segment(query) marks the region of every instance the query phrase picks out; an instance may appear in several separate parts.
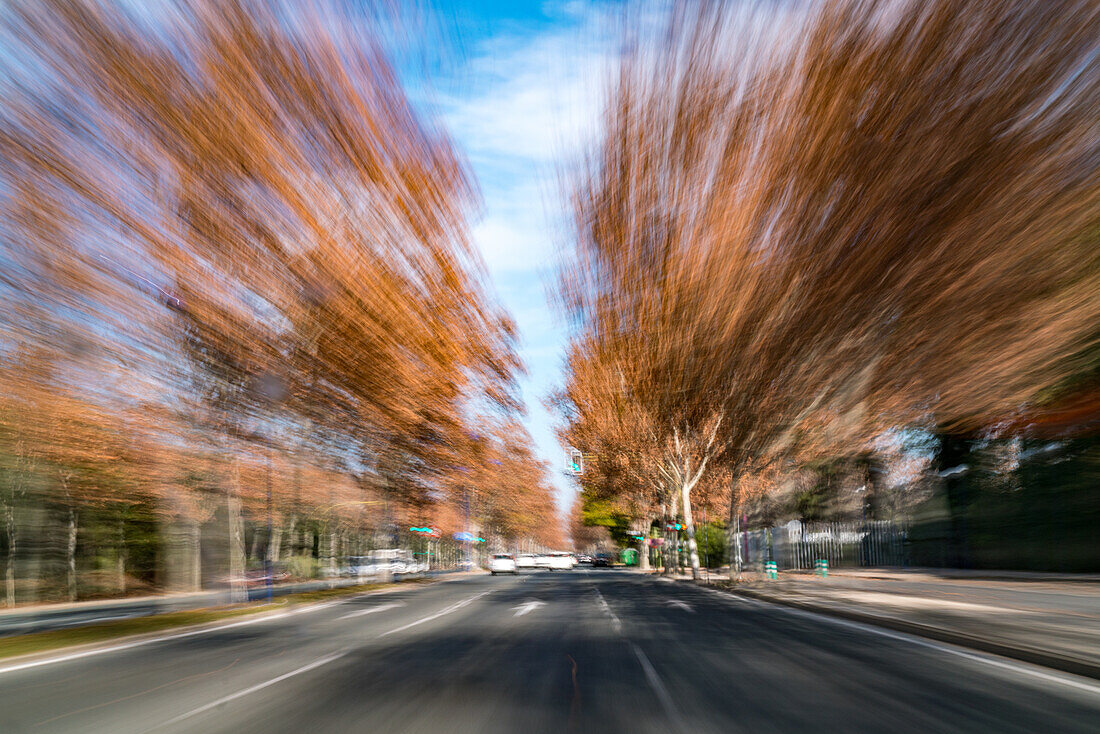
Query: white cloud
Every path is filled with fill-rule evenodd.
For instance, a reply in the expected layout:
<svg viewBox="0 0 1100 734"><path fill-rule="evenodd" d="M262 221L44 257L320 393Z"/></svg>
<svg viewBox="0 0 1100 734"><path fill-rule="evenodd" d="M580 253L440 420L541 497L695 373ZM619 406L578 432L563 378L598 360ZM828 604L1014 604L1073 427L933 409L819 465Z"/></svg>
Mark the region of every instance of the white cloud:
<svg viewBox="0 0 1100 734"><path fill-rule="evenodd" d="M550 6L545 13L559 22L539 34L519 27L510 34L492 36L479 43L459 71L460 79L449 87L457 90L438 100L448 130L468 154L484 195L484 217L472 227L472 239L484 258L503 304L513 313L521 333L521 352L530 373L520 382L528 409L527 423L540 456L556 470L561 465L561 450L553 434L553 418L541 402L560 379L559 370L567 336L546 302L544 277L554 269L556 247L564 233L565 214L559 194L560 163L574 160L592 137L601 107L602 92L614 49L605 7L583 1ZM560 471L552 471L560 508L568 510L575 490Z"/></svg>

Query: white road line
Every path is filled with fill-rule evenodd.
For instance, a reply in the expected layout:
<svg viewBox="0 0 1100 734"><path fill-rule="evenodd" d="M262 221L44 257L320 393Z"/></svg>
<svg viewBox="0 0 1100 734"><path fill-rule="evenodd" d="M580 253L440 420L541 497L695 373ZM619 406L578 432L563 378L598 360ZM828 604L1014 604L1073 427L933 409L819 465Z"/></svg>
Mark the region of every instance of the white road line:
<svg viewBox="0 0 1100 734"><path fill-rule="evenodd" d="M600 592L598 588L593 585L593 588L596 593L599 603L604 611L609 617L612 623L613 630L617 633L621 633L621 623L618 617L613 612Z"/></svg>
<svg viewBox="0 0 1100 734"><path fill-rule="evenodd" d="M659 700L670 723L675 724L676 728L682 731L686 731L682 717L663 682L658 675L651 662L638 645L632 642L631 646L642 667L648 682Z"/></svg>
<svg viewBox="0 0 1100 734"><path fill-rule="evenodd" d="M675 606L688 612L694 612L693 608L688 604L678 599L672 599L665 602L667 606Z"/></svg>
<svg viewBox="0 0 1100 734"><path fill-rule="evenodd" d="M488 594L492 593L495 589L491 589L464 600L456 603L433 614L380 634L379 637L383 637L403 631L443 616L466 606L478 599Z"/></svg>
<svg viewBox="0 0 1100 734"><path fill-rule="evenodd" d="M263 689L294 676L304 673L335 661L347 655L349 651L344 651L326 656L306 665L266 681L228 695L159 724L146 731L152 731L169 726L209 710L223 704L240 698ZM378 635L378 639L391 634L405 630L462 608L476 600L490 593L495 590L488 590L445 608L438 612L405 625ZM375 607L374 610L380 610L382 607Z"/></svg>
<svg viewBox="0 0 1100 734"><path fill-rule="evenodd" d="M352 597L303 607L299 609L283 611L267 615L262 615L241 621L145 639L136 640L106 647L48 658L29 661L0 667L0 675L13 672L105 654L153 644L219 632L225 630L273 621L296 615L316 612L356 598Z"/></svg>
<svg viewBox="0 0 1100 734"><path fill-rule="evenodd" d="M163 722L146 731L154 731L178 723L221 705L266 688L279 682L325 665L341 658L347 654L346 651L326 656L306 665L266 681L228 695L202 706Z"/></svg>
<svg viewBox="0 0 1100 734"><path fill-rule="evenodd" d="M929 640L921 637L874 626L870 624L853 621L752 598L737 596L713 589L703 589L721 596L726 602L765 607L792 615L808 618L816 622L824 622L916 645L1029 676L1082 690L1095 695L1100 695L1100 685L1070 673L1048 672L1040 666L1033 666L1029 664L978 652L974 652Z"/></svg>
<svg viewBox="0 0 1100 734"><path fill-rule="evenodd" d="M339 617L340 620L357 617L383 611L389 609L404 606L404 602L393 602L350 612Z"/></svg>
<svg viewBox="0 0 1100 734"><path fill-rule="evenodd" d="M157 643L217 632L228 629L276 620L289 616L290 612L282 612L271 615L218 626L125 643L104 648L100 648L46 659L29 661L0 668L0 674L13 672L58 663L114 652Z"/></svg>
<svg viewBox="0 0 1100 734"><path fill-rule="evenodd" d="M513 608L515 611L514 617L518 617L523 616L532 611L544 605L544 602L537 600L529 601L519 606Z"/></svg>

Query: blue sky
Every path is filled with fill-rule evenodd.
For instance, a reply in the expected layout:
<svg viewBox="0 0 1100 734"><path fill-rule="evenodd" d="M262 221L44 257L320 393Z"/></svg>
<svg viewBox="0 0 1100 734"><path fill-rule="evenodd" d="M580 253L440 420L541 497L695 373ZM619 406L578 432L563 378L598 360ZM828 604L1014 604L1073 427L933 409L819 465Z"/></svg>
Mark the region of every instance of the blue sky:
<svg viewBox="0 0 1100 734"><path fill-rule="evenodd" d="M467 156L477 178L485 204L473 223L472 235L485 260L495 293L517 321L521 337L521 354L530 372L521 385L528 410L527 424L539 455L550 464L561 508L569 507L575 490L563 471L563 453L552 433L552 418L541 402L560 381L566 335L565 328L547 300L559 247L568 233L560 192L561 172L591 138L612 47L606 28L608 5L582 2L554 3L439 1L434 8L451 48L429 74L436 113Z"/></svg>

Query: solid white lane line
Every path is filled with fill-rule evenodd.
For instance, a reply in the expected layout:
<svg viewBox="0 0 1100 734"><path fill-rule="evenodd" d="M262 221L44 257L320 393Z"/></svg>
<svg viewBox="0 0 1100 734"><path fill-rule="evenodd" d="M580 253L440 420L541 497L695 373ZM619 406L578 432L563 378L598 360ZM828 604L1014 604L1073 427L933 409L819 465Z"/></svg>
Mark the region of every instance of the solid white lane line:
<svg viewBox="0 0 1100 734"><path fill-rule="evenodd" d="M51 658L20 663L0 668L0 674L12 672L114 652L157 643L217 632L223 630L281 619L291 614L287 612L280 612L272 615L207 628L152 638L133 641L104 648L100 648Z"/></svg>
<svg viewBox="0 0 1100 734"><path fill-rule="evenodd" d="M266 681L228 695L202 706L189 711L160 724L146 731L154 731L180 722L221 705L266 688L279 682L317 668L341 658L348 652L340 652L321 658L301 667Z"/></svg>
<svg viewBox="0 0 1100 734"><path fill-rule="evenodd" d="M404 606L404 602L393 602L350 612L339 617L340 620L357 617L383 611L393 608Z"/></svg>
<svg viewBox="0 0 1100 734"><path fill-rule="evenodd" d="M931 649L985 664L1085 691L1095 695L1100 695L1100 686L1082 677L1067 673L1047 672L1040 667L1003 659L969 651L904 633L889 630L871 625L779 605L768 605L778 607L787 613L810 618L816 621L824 620L835 625L857 630Z"/></svg>
<svg viewBox="0 0 1100 734"><path fill-rule="evenodd" d="M1054 671L1048 672L1044 668L983 653L969 651L916 636L879 627L873 625L840 618L752 598L736 596L714 589L703 589L720 596L728 603L764 607L785 613L856 630L927 648L1051 682L1085 691L1100 696L1100 684L1096 684L1081 676Z"/></svg>
<svg viewBox="0 0 1100 734"><path fill-rule="evenodd" d="M670 694L648 658L637 644L630 642L631 646L642 667L648 682L659 700L670 723L675 724L676 728L682 731L686 730L682 717L674 703Z"/></svg>
<svg viewBox="0 0 1100 734"><path fill-rule="evenodd" d="M158 643L214 633L224 630L279 620L291 616L319 611L356 598L352 597L313 605L308 605L298 609L282 611L270 614L262 614L245 620L177 633L126 642L111 646L48 658L29 661L0 667L0 675L8 673L110 653Z"/></svg>
<svg viewBox="0 0 1100 734"><path fill-rule="evenodd" d="M402 626L388 631L378 636L383 637L403 631L438 618L464 607L484 596L493 592L494 588L464 600L460 601L433 614L406 624Z"/></svg>

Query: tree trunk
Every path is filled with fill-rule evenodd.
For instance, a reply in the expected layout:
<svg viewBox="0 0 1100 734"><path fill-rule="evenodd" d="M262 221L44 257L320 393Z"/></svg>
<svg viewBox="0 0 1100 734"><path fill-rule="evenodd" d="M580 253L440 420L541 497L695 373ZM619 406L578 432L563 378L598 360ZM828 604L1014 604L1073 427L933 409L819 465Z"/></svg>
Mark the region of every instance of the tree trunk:
<svg viewBox="0 0 1100 734"><path fill-rule="evenodd" d="M120 595L124 595L127 587L125 565L126 567L126 560L125 522L123 517L120 516L118 522L118 535L116 553L116 586Z"/></svg>
<svg viewBox="0 0 1100 734"><path fill-rule="evenodd" d="M272 563L277 563L281 560L280 555L282 551L282 528L273 523L271 530L271 536L268 541L270 550L268 556Z"/></svg>
<svg viewBox="0 0 1100 734"><path fill-rule="evenodd" d="M77 515L69 487L70 474L62 473L60 481L66 500L68 519L68 526L66 550L67 574L67 590L69 601L74 602L77 598L77 588L75 555L77 540Z"/></svg>
<svg viewBox="0 0 1100 734"><path fill-rule="evenodd" d="M16 603L15 592L15 560L18 542L18 536L15 524L14 509L14 495L12 501L5 504L4 510L5 514L5 528L8 544L8 552L6 560L5 579L5 605L13 608Z"/></svg>
<svg viewBox="0 0 1100 734"><path fill-rule="evenodd" d="M252 531L252 543L248 544L249 548L249 555L244 557L245 567L248 567L248 562L254 559L259 560L263 560L260 556L260 530L258 529Z"/></svg>
<svg viewBox="0 0 1100 734"><path fill-rule="evenodd" d="M647 573L650 569L648 542L648 525L647 527L647 531L643 533L643 537L641 541L639 541L639 558L638 562L639 570Z"/></svg>
<svg viewBox="0 0 1100 734"><path fill-rule="evenodd" d="M729 532L727 540L729 550L728 554L730 561L730 581L741 580L743 562L739 538L740 528L740 498L737 486L737 480L735 476L731 490L730 509L728 526Z"/></svg>
<svg viewBox="0 0 1100 734"><path fill-rule="evenodd" d="M692 515L690 500L690 491L693 485L692 483L682 483L681 488L681 501L688 546L689 558L693 581L699 581L701 577L701 571L698 547L695 535L695 528Z"/></svg>
<svg viewBox="0 0 1100 734"><path fill-rule="evenodd" d="M969 477L969 465L973 460L973 437L966 434L960 435L944 433L939 436L940 442L936 458L936 465L943 480L944 494L948 505L950 522L950 536L948 546L948 566L956 568L970 568L972 564L968 523L971 498L971 477Z"/></svg>
<svg viewBox="0 0 1100 734"><path fill-rule="evenodd" d="M244 582L245 564L245 548L240 503L238 494L239 468L234 460L234 466L232 472L231 486L227 494L227 520L229 540L229 556L230 600L232 604L247 601L247 590Z"/></svg>
<svg viewBox="0 0 1100 734"><path fill-rule="evenodd" d="M336 580L337 539L335 530L330 528L328 531L328 555L326 564L328 571L328 576L330 580L330 586L335 586Z"/></svg>
<svg viewBox="0 0 1100 734"><path fill-rule="evenodd" d="M191 557L190 570L190 586L191 590L198 591L202 590L202 578L201 525L197 520L190 523L191 528L189 548Z"/></svg>
<svg viewBox="0 0 1100 734"><path fill-rule="evenodd" d="M75 555L77 543L77 514L70 501L68 512L67 563L67 584L69 601L72 602L76 601L78 594L77 588L76 565Z"/></svg>

